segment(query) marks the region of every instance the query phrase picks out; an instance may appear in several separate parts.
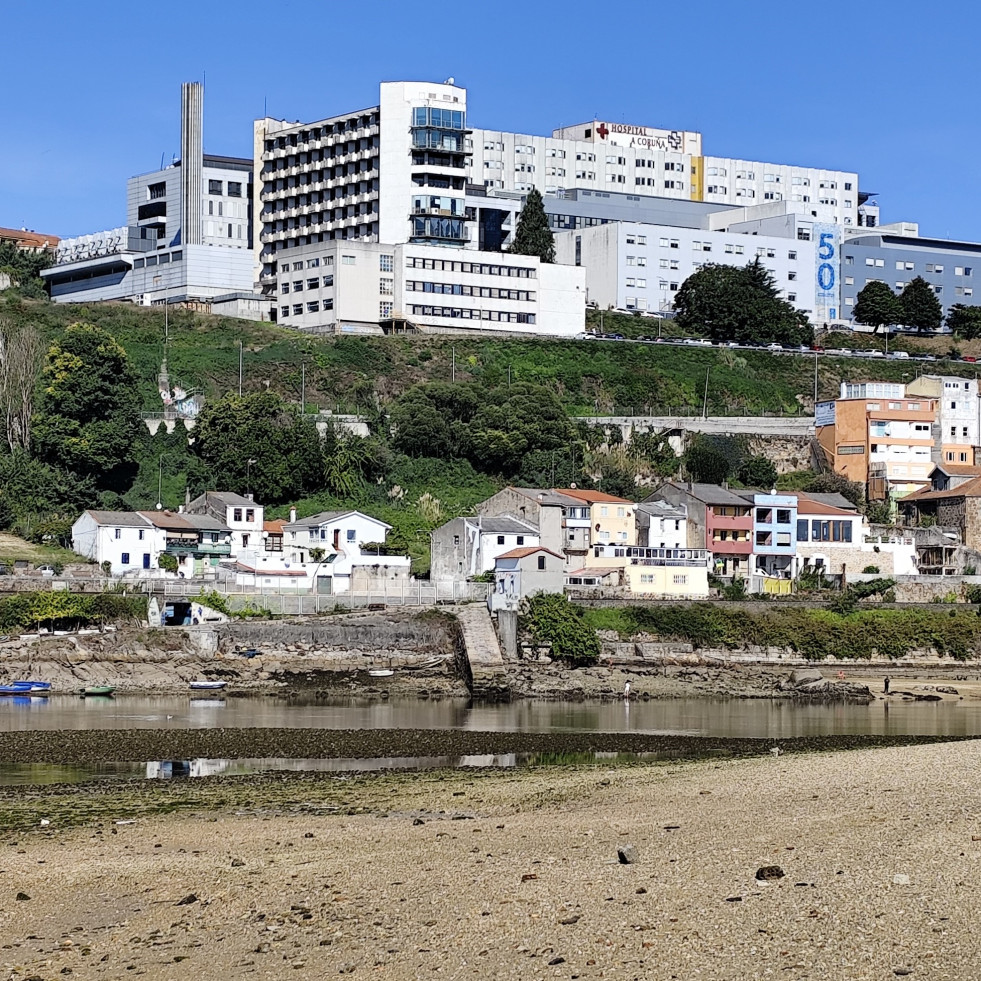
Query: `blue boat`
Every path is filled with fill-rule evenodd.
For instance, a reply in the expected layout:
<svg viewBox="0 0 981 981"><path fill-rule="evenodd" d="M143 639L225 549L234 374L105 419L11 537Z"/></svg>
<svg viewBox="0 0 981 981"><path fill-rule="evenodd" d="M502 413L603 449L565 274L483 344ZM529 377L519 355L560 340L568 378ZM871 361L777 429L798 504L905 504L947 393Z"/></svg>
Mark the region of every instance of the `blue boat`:
<svg viewBox="0 0 981 981"><path fill-rule="evenodd" d="M27 680L25 681L16 681L11 683L11 687L19 688L24 691L37 692L49 691L51 688L51 683L37 680Z"/></svg>
<svg viewBox="0 0 981 981"><path fill-rule="evenodd" d="M7 684L9 685L0 685L0 696L16 696L25 697L29 696L38 697L47 697L48 691L34 691L31 689Z"/></svg>

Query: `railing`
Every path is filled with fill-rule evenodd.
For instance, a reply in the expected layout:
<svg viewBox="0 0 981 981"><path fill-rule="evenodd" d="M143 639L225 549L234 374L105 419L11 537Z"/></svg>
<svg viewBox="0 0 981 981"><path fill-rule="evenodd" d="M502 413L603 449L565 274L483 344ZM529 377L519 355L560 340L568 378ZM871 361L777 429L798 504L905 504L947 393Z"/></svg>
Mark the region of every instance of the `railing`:
<svg viewBox="0 0 981 981"><path fill-rule="evenodd" d="M732 406L730 402L717 404L710 401L704 412L701 405L668 406L653 404L622 406L595 405L592 413L578 413L576 418L587 419L599 418L648 417L673 417L702 418L706 415L711 418L718 417L771 418L782 419L813 418L813 414L802 406L791 412L761 408L754 406Z"/></svg>
<svg viewBox="0 0 981 981"><path fill-rule="evenodd" d="M166 551L171 554L178 555L197 554L213 556L231 556L231 543L196 542L196 543L187 542L167 541Z"/></svg>

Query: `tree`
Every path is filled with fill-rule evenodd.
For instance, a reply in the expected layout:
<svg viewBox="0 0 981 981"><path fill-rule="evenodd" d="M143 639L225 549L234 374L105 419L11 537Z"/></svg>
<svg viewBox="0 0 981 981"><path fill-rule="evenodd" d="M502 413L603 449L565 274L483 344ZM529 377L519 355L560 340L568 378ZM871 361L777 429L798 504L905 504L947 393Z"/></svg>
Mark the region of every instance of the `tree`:
<svg viewBox="0 0 981 981"><path fill-rule="evenodd" d="M826 471L816 475L804 488L805 492L822 493L838 493L857 506L862 506L865 502L865 495L862 483L849 480L842 475L832 471Z"/></svg>
<svg viewBox="0 0 981 981"><path fill-rule="evenodd" d="M914 327L918 330L940 330L943 316L942 307L932 286L919 275L909 282L904 288L900 297L903 310L903 321L906 325Z"/></svg>
<svg viewBox="0 0 981 981"><path fill-rule="evenodd" d="M755 455L745 458L737 469L737 477L744 485L766 489L776 487L777 471L775 465L764 455Z"/></svg>
<svg viewBox="0 0 981 981"><path fill-rule="evenodd" d="M693 439L684 459L684 464L690 478L697 482L720 484L727 479L732 469L730 461L725 454L715 445L713 441L702 436L698 436Z"/></svg>
<svg viewBox="0 0 981 981"><path fill-rule="evenodd" d="M901 301L887 284L876 279L867 283L858 294L853 310L853 316L857 323L873 327L876 332L882 327L900 323L904 316L904 309Z"/></svg>
<svg viewBox="0 0 981 981"><path fill-rule="evenodd" d="M21 295L33 299L46 299L48 294L44 283L40 277L40 272L53 264L55 258L50 251L38 252L18 249L14 244L9 242L0 244L0 272L8 273L14 286Z"/></svg>
<svg viewBox="0 0 981 981"><path fill-rule="evenodd" d="M320 436L314 424L301 416L296 409L271 391L241 396L231 395L204 405L194 430L194 452L209 469L213 488L241 493L254 493L257 499L267 504L279 504L298 498L322 486L324 466Z"/></svg>
<svg viewBox="0 0 981 981"><path fill-rule="evenodd" d="M32 445L37 458L83 479L90 478L98 490L126 492L135 477L138 450L149 437L141 419L139 391L126 352L106 330L90 324L77 323L68 327L49 349L42 373L42 384L33 429Z"/></svg>
<svg viewBox="0 0 981 981"><path fill-rule="evenodd" d="M17 331L8 320L0 319L0 401L2 405L6 440L11 451L30 449L31 424L34 408L35 392L44 349L40 334L31 326L23 326Z"/></svg>
<svg viewBox="0 0 981 981"><path fill-rule="evenodd" d="M953 333L965 339L973 339L981 337L981 307L973 306L967 306L963 304L954 304L949 308L946 319L946 325Z"/></svg>
<svg viewBox="0 0 981 981"><path fill-rule="evenodd" d="M781 298L771 273L756 259L744 268L714 264L705 265L685 280L675 297L676 322L683 330L706 334L716 341L756 344L767 342L795 345L812 342L813 330L805 315Z"/></svg>
<svg viewBox="0 0 981 981"><path fill-rule="evenodd" d="M548 222L541 193L534 188L527 196L518 220L513 241L509 251L514 254L537 256L545 263L553 263L555 259L555 248L554 237Z"/></svg>

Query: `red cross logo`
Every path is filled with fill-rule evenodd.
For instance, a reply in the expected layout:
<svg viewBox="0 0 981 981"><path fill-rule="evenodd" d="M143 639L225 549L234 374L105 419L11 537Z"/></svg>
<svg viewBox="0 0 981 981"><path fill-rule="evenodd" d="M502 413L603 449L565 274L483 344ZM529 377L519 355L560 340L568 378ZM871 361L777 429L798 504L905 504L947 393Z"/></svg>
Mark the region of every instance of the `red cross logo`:
<svg viewBox="0 0 981 981"><path fill-rule="evenodd" d="M606 138L609 132L608 128L606 127L605 123L600 123L596 131L601 138L604 139Z"/></svg>

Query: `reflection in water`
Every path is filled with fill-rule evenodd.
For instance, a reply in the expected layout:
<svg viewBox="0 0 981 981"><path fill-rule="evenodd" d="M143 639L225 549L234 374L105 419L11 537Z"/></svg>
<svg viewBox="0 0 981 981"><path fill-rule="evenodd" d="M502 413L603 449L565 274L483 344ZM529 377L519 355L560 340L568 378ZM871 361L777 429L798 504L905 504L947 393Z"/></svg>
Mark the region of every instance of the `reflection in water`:
<svg viewBox="0 0 981 981"><path fill-rule="evenodd" d="M981 701L906 702L878 700L871 704L806 704L775 700L699 698L652 701L557 702L524 700L508 704L474 704L460 698L437 701L393 698L382 702L363 699L287 701L273 697L208 698L119 696L109 702L54 695L47 699L0 699L0 730L177 729L254 727L352 729L448 729L545 732L592 731L769 738L775 739L835 734L928 735L981 735Z"/></svg>

